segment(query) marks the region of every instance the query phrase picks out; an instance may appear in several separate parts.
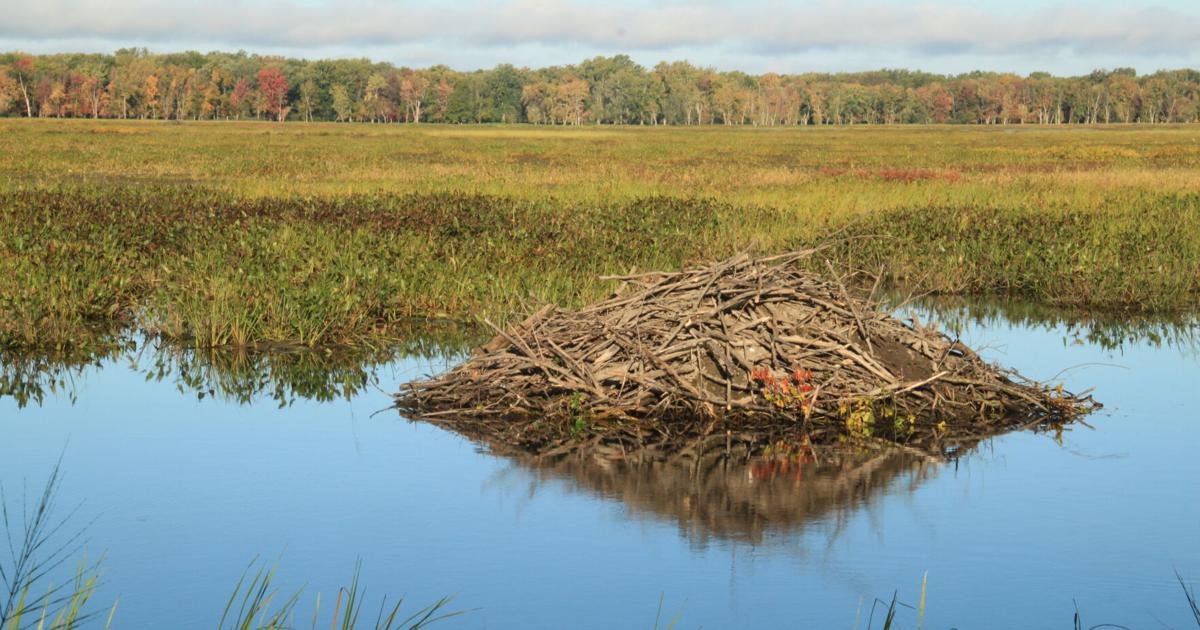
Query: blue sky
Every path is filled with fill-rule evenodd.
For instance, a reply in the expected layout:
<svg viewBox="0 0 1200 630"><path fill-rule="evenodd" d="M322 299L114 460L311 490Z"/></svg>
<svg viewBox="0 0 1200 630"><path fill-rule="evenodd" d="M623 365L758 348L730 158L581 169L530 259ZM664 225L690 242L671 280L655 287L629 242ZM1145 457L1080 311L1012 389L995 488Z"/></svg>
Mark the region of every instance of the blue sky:
<svg viewBox="0 0 1200 630"><path fill-rule="evenodd" d="M1037 2L1030 0L955 2L944 0L849 0L724 2L537 0L402 1L398 0L235 0L221 3L195 0L0 0L0 49L36 52L107 51L134 44L160 51L224 49L315 58L362 56L418 67L442 63L464 70L505 62L535 66L571 63L598 54L627 53L646 66L661 60L687 59L702 65L755 72L836 71L899 67L954 73L975 69L1080 74L1094 69L1127 66L1147 73L1161 68L1200 67L1200 2L1177 0L1142 2Z"/></svg>

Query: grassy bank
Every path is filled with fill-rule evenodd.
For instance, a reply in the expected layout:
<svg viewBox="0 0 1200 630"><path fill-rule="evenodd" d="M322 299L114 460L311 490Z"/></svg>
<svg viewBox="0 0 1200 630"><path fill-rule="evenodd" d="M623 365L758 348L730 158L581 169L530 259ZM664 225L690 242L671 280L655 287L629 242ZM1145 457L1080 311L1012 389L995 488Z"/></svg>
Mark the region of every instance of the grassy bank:
<svg viewBox="0 0 1200 630"><path fill-rule="evenodd" d="M802 130L564 129L235 124L183 124L0 120L0 344L13 348L61 348L101 330L130 326L199 346L281 343L312 345L375 343L404 336L414 317L504 318L541 299L572 305L600 297L613 286L596 277L636 269L659 269L724 256L752 244L762 251L779 251L843 237L828 256L860 268L885 268L893 282L939 292L1010 295L1057 304L1146 311L1187 309L1200 297L1200 150L1194 129L1166 127L1089 130L919 128Z"/></svg>
<svg viewBox="0 0 1200 630"><path fill-rule="evenodd" d="M362 343L404 335L415 317L467 318L476 315L498 318L521 310L526 300L549 299L575 303L596 295L604 288L597 275L622 269L672 266L701 253L717 230L717 211L711 203L659 198L602 206L458 194L412 195L354 195L337 198L242 198L200 189L152 185L133 188L98 188L0 193L0 325L8 346L52 345L85 337L96 328L118 324L203 346L285 343L312 345Z"/></svg>

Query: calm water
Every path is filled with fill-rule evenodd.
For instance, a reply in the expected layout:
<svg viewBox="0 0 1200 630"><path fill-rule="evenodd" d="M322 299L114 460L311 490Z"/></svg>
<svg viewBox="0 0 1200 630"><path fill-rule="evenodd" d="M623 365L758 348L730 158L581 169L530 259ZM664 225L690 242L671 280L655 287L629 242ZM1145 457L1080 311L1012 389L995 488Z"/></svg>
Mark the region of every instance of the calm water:
<svg viewBox="0 0 1200 630"><path fill-rule="evenodd" d="M664 463L651 470L569 459L538 467L487 454L461 437L383 412L397 383L444 366L445 360L405 358L368 371L352 369L329 380L349 383L350 398L321 402L303 397L324 391L321 376L280 383L282 368L263 367L242 378L186 361L155 370L150 350L82 370L38 403L20 409L12 397L0 398L0 481L11 495L24 483L37 490L65 448L62 505L84 500L83 520L93 517L88 552L106 555L102 602L120 599L116 627L213 628L235 582L255 555L278 561L282 590L306 586L306 607L318 591L327 604L361 557L369 601L387 592L419 606L451 593L455 608L476 609L443 627L652 627L661 594L666 619L681 611L680 627L853 627L861 606L860 629L875 598L917 602L923 574L928 574L927 628L1069 627L1076 602L1086 625L1107 622L1136 628L1194 626L1174 571L1200 585L1200 427L1190 400L1200 388L1200 363L1194 345L1139 337L1112 349L1062 327L992 323L968 324L962 336L987 356L1042 379L1079 364L1065 376L1069 388L1093 387L1106 409L1059 436L1018 432L989 440L950 465L932 465L893 455L837 462L800 470L729 465L694 471ZM915 612L903 610L901 627L915 627Z"/></svg>

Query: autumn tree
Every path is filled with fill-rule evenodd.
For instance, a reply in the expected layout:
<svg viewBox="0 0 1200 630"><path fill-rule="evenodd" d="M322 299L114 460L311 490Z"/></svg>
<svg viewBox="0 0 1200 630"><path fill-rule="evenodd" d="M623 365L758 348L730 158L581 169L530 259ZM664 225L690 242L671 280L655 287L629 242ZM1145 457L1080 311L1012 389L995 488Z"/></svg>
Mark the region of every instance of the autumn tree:
<svg viewBox="0 0 1200 630"><path fill-rule="evenodd" d="M249 80L245 77L240 77L236 82L228 97L228 102L230 111L236 118L240 118L247 110L251 104L252 91Z"/></svg>
<svg viewBox="0 0 1200 630"><path fill-rule="evenodd" d="M34 67L34 58L27 55L17 57L12 66L13 72L18 82L21 95L24 100L26 112L26 116L32 118L33 114L28 86Z"/></svg>
<svg viewBox="0 0 1200 630"><path fill-rule="evenodd" d="M589 87L586 81L577 78L573 78L555 87L555 93L551 115L564 124L570 124L579 125L583 122L586 109L585 104L589 94Z"/></svg>
<svg viewBox="0 0 1200 630"><path fill-rule="evenodd" d="M408 71L401 76L399 87L399 98L405 106L406 118L414 123L420 123L423 103L425 102L429 81L420 72Z"/></svg>
<svg viewBox="0 0 1200 630"><path fill-rule="evenodd" d="M219 68L214 68L210 71L208 80L203 89L200 110L200 115L206 119L217 119L221 117L224 94L222 90L223 82L223 76Z"/></svg>
<svg viewBox="0 0 1200 630"><path fill-rule="evenodd" d="M423 69L400 68L366 59L302 60L223 52L154 54L144 49L127 48L110 55L62 53L35 56L21 53L0 54L0 115L75 117L233 119L253 115L286 121L290 102L301 110L301 120L532 123L789 125L939 123L990 124L1080 124L1190 122L1200 119L1200 72L1185 69L1140 76L1131 69L1099 70L1083 76L1061 77L1038 71L1021 77L1012 73L974 72L952 76L902 70L825 74L751 74L702 68L684 61L660 63L648 71L624 55L593 57L576 64L531 70L507 65L463 73L441 65Z"/></svg>
<svg viewBox="0 0 1200 630"><path fill-rule="evenodd" d="M380 122L386 120L387 103L384 92L387 87L387 80L381 73L374 73L369 78L362 99L365 116L372 122Z"/></svg>
<svg viewBox="0 0 1200 630"><path fill-rule="evenodd" d="M269 66L261 69L257 74L258 95L261 100L260 106L263 111L275 117L277 121L283 121L286 117L288 112L287 101L289 86L287 79L280 68L276 66Z"/></svg>
<svg viewBox="0 0 1200 630"><path fill-rule="evenodd" d="M105 107L106 92L105 87L106 69L98 63L88 63L80 65L71 75L71 89L77 103L75 115L80 116L87 115L94 119L99 117L101 112Z"/></svg>
<svg viewBox="0 0 1200 630"><path fill-rule="evenodd" d="M0 69L0 115L8 110L12 104L20 98L20 92L17 81L11 76L7 69Z"/></svg>
<svg viewBox="0 0 1200 630"><path fill-rule="evenodd" d="M741 89L732 81L724 80L719 85L714 92L712 99L713 105L721 115L721 118L724 125L730 125L734 124L734 113L740 110Z"/></svg>
<svg viewBox="0 0 1200 630"><path fill-rule="evenodd" d="M105 88L109 114L124 119L136 114L137 103L143 93L146 75L153 72L153 65L141 51L133 49L121 49L114 56L112 68L109 74L108 84Z"/></svg>
<svg viewBox="0 0 1200 630"><path fill-rule="evenodd" d="M941 124L949 121L953 112L954 102L953 96L947 88L941 83L931 83L916 89L916 95L925 114L925 121Z"/></svg>
<svg viewBox="0 0 1200 630"><path fill-rule="evenodd" d="M63 115L62 105L65 100L66 94L65 86L62 80L55 76L44 76L35 84L34 93L34 99L37 105L36 109L39 117L59 117Z"/></svg>
<svg viewBox="0 0 1200 630"><path fill-rule="evenodd" d="M144 114L148 114L152 119L156 114L159 101L158 97L159 93L159 80L157 75L151 74L145 78L144 93L144 105L145 107Z"/></svg>
<svg viewBox="0 0 1200 630"><path fill-rule="evenodd" d="M795 101L791 96L781 76L775 73L768 73L758 79L758 89L755 97L762 101L758 109L758 118L755 124L768 125L774 125L778 123L791 124L790 120L796 117L794 106Z"/></svg>

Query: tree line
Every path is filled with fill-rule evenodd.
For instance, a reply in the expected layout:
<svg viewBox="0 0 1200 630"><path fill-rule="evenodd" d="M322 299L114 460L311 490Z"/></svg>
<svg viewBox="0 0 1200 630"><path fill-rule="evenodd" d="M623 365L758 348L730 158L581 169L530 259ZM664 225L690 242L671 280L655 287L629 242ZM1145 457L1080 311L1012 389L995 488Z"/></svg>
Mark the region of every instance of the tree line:
<svg viewBox="0 0 1200 630"><path fill-rule="evenodd" d="M393 123L478 123L692 125L796 125L938 123L983 124L1175 123L1200 121L1200 71L1187 69L1140 75L1133 69L1098 70L1084 76L1060 77L1040 72L1027 75L989 72L943 75L902 69L850 73L752 74L699 67L685 61L663 62L647 69L625 55L597 57L572 65L530 69L503 64L487 70L457 71L442 65L418 70L364 59L308 60L223 52L154 54L145 49L122 49L113 54L0 54L0 116L197 120L247 119Z"/></svg>

